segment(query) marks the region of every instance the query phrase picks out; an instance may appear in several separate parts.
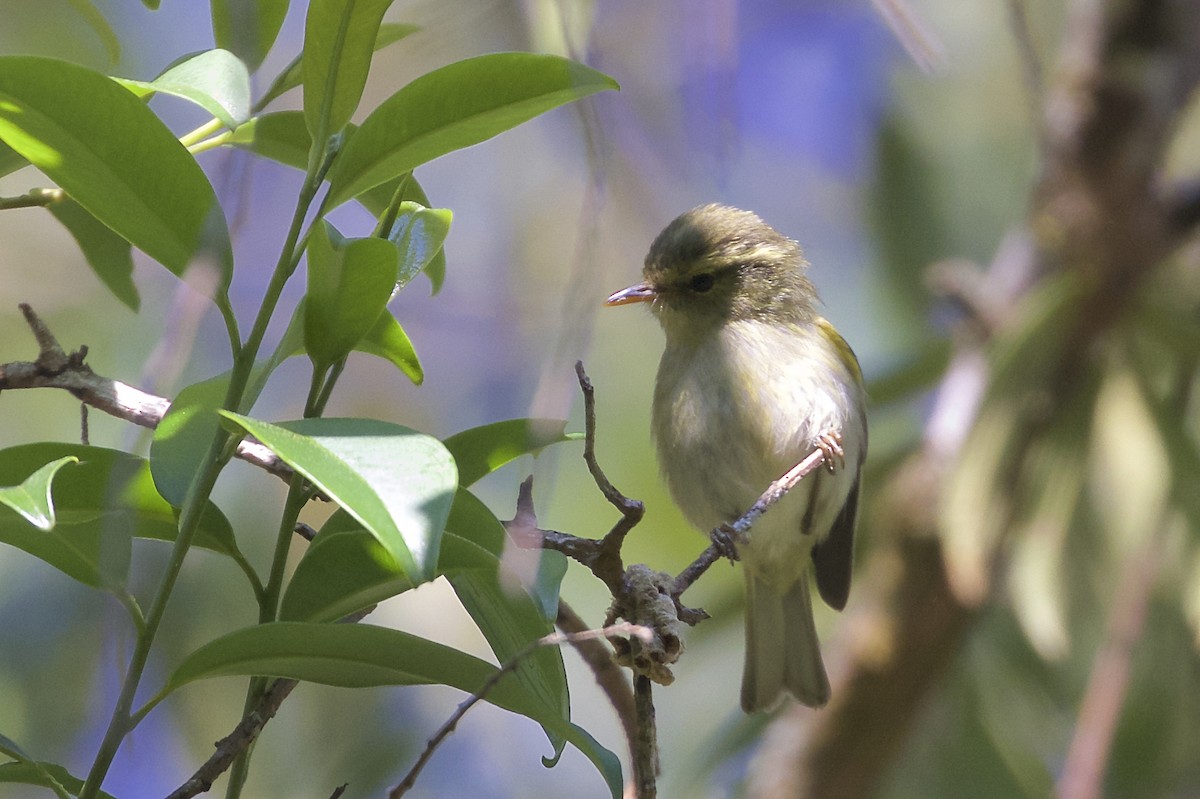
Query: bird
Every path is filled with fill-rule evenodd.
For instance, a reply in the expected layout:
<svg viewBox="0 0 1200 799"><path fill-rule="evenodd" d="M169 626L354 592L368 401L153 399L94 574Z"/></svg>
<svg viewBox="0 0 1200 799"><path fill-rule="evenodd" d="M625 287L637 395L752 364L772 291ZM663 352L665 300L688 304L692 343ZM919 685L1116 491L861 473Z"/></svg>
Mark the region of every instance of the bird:
<svg viewBox="0 0 1200 799"><path fill-rule="evenodd" d="M606 306L645 303L662 326L665 342L652 395L651 430L661 470L673 499L690 523L703 531L727 532L773 482L819 447L824 452L826 469L812 472L734 544L743 569L746 593L745 656L740 703L746 713L772 710L786 692L809 707L824 707L832 693L819 648L810 590L810 571L825 604L842 611L848 600L862 471L867 449L866 395L861 369L851 347L818 311L819 300L800 246L751 212L720 204L706 204L679 215L654 240L644 261L643 281L608 296Z"/></svg>

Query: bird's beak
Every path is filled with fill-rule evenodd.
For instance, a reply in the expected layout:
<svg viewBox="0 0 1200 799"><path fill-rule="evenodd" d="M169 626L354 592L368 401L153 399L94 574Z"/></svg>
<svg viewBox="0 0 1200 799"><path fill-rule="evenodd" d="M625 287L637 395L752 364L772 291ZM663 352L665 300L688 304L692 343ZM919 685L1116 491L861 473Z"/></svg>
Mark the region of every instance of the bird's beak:
<svg viewBox="0 0 1200 799"><path fill-rule="evenodd" d="M621 290L608 297L605 302L605 306L616 306L642 302L649 302L654 300L657 295L655 289L647 283L640 283Z"/></svg>

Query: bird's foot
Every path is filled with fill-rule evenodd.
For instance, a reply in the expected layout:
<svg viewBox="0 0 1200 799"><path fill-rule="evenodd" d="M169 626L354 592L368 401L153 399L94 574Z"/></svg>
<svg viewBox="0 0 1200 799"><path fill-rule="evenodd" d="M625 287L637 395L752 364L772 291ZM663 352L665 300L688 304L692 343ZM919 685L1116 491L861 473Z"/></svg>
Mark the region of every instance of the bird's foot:
<svg viewBox="0 0 1200 799"><path fill-rule="evenodd" d="M722 557L734 561L740 560L737 548L738 544L745 542L745 535L739 532L728 523L723 523L710 532L710 539Z"/></svg>
<svg viewBox="0 0 1200 799"><path fill-rule="evenodd" d="M845 455L842 445L842 438L840 433L834 432L829 432L818 436L815 446L821 450L825 457L825 465L830 473L835 473L845 466Z"/></svg>

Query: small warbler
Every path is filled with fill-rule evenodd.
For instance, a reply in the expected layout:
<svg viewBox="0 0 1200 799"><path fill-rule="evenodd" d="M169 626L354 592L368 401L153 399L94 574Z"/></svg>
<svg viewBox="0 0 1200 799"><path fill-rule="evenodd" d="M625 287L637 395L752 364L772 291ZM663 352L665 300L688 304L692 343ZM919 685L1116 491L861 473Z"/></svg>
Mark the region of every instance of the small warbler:
<svg viewBox="0 0 1200 799"><path fill-rule="evenodd" d="M666 343L657 374L652 411L652 430L662 471L673 497L691 523L707 532L738 519L773 482L819 447L825 452L827 469L812 473L760 518L736 548L744 569L747 596L746 645L741 704L746 713L771 709L785 690L810 707L824 706L831 693L821 657L809 589L809 558L814 562L818 591L827 604L841 610L848 599L861 472L867 445L864 386L855 354L830 323L816 312L818 299L798 244L777 232L752 213L721 205L704 205L676 217L655 239L645 260L644 281L609 296L607 306L647 302L664 329Z"/></svg>

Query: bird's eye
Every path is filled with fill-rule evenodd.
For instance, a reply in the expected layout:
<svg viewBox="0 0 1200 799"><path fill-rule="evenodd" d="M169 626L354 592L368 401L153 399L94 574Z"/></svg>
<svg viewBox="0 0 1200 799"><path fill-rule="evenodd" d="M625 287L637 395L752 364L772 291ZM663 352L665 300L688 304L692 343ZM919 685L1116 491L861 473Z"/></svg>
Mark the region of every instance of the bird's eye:
<svg viewBox="0 0 1200 799"><path fill-rule="evenodd" d="M698 293L702 293L706 292L712 288L714 284L714 276L710 273L703 273L693 277L690 282L690 288Z"/></svg>

